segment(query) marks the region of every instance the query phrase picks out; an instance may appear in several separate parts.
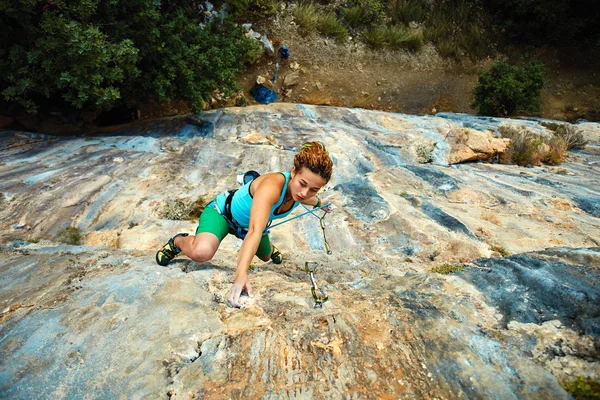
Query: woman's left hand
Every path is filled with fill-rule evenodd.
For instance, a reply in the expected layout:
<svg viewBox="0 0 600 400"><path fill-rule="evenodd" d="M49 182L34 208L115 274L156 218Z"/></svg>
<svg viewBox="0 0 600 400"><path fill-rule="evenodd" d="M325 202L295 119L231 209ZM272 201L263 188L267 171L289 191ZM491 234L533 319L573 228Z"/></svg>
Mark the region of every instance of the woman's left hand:
<svg viewBox="0 0 600 400"><path fill-rule="evenodd" d="M230 306L236 308L240 308L239 299L243 291L246 291L249 297L252 295L252 290L248 278L247 274L240 277L237 276L231 289L229 299L228 297L228 302Z"/></svg>

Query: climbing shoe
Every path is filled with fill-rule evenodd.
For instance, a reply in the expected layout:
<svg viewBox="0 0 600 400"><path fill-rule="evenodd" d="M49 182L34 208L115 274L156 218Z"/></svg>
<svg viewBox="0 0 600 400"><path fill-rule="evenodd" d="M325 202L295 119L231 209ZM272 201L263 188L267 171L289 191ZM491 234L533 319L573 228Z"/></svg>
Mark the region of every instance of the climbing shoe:
<svg viewBox="0 0 600 400"><path fill-rule="evenodd" d="M271 260L276 264L281 264L283 259L283 257L280 251L273 245L273 250L271 256Z"/></svg>
<svg viewBox="0 0 600 400"><path fill-rule="evenodd" d="M180 233L170 239L156 254L156 261L160 266L165 266L174 258L178 255L181 251L174 243L175 238L181 236L188 236L188 233Z"/></svg>

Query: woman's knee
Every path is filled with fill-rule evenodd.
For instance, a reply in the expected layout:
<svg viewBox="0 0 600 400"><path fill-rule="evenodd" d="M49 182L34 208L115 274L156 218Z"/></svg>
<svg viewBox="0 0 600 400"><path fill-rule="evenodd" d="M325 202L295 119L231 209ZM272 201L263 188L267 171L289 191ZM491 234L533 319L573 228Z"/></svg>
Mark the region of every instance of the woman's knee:
<svg viewBox="0 0 600 400"><path fill-rule="evenodd" d="M216 251L210 248L204 247L196 247L192 250L192 254L188 255L193 261L199 262L203 262L208 261L213 258L214 255Z"/></svg>
<svg viewBox="0 0 600 400"><path fill-rule="evenodd" d="M220 243L219 239L214 234L208 233L200 233L194 237L190 253L189 255L186 251L186 255L194 261L199 262L203 262L208 261L212 259L218 248Z"/></svg>

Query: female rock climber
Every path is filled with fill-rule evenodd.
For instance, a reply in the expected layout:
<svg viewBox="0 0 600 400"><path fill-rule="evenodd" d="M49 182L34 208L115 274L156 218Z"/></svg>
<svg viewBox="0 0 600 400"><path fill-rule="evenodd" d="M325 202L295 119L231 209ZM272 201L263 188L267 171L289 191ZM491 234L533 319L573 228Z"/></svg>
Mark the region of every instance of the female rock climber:
<svg viewBox="0 0 600 400"><path fill-rule="evenodd" d="M230 232L243 239L237 260L237 266L234 283L228 300L231 307L239 307L239 297L244 290L251 296L251 288L248 276L248 270L254 254L263 261L271 260L278 264L282 262L282 254L271 242L265 230L273 220L284 218L300 203L320 208L321 200L316 194L330 179L332 172L332 161L324 145L320 142L309 142L304 144L294 158L294 165L290 172L272 172L258 177L242 186L238 191L220 194L208 204L201 215L195 237L182 232L170 239L156 254L157 264L164 266L181 252L196 262L203 262L212 259L224 237ZM326 212L333 212L334 206L330 205L322 209ZM322 204L327 204L328 199L324 199Z"/></svg>

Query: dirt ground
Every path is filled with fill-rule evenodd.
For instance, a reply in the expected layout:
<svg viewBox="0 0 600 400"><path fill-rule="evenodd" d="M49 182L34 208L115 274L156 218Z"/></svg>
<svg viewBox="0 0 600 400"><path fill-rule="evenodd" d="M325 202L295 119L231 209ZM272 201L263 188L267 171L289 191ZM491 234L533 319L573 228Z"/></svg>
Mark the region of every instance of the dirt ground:
<svg viewBox="0 0 600 400"><path fill-rule="evenodd" d="M289 59L281 61L274 88L279 94L278 101L349 107L357 107L415 114L431 114L444 111L475 113L471 106L473 89L477 83L478 71L488 68L496 59L485 59L475 63L467 58L459 61L440 57L434 47L429 44L414 55L406 51L372 50L353 38L343 45L336 44L334 40L315 34L304 36L300 34L291 16L283 16L267 24L252 26L258 32L265 33L273 43L276 51L283 44L290 50L291 55ZM554 56L543 54L542 58L547 67L548 87L542 91L542 112L537 116L574 122L580 119L600 120L600 73L590 67L565 68ZM278 58L276 53L250 69L239 82L250 104L255 103L249 92L259 75L268 81L276 75ZM290 87L284 86L285 76L291 72L295 62L299 65L300 78L298 84Z"/></svg>

